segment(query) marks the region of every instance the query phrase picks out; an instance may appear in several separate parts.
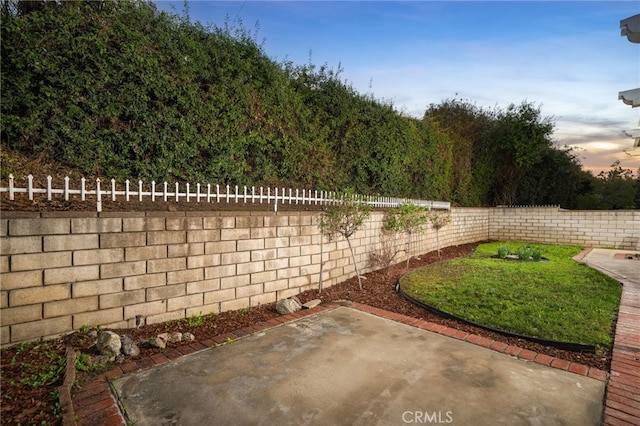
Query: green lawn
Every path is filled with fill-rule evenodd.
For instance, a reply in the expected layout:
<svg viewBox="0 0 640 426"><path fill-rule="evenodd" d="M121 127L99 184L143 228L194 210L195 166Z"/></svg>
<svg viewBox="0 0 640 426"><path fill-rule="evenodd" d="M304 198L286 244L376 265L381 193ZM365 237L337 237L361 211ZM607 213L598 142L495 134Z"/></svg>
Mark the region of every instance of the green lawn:
<svg viewBox="0 0 640 426"><path fill-rule="evenodd" d="M582 247L536 244L549 262L513 261L494 258L503 242L481 244L473 255L425 267L404 277L401 282L402 289L409 295L443 311L477 323L515 333L547 339L595 345L599 347L609 347L612 343L611 333L614 319L617 314L621 290L621 284L601 273L571 259ZM526 242L506 242L514 252Z"/></svg>

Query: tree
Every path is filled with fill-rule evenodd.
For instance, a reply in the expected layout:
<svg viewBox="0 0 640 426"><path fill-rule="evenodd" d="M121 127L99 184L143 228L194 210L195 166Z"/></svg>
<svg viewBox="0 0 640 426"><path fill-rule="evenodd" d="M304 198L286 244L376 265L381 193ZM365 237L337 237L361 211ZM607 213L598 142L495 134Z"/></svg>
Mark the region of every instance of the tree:
<svg viewBox="0 0 640 426"><path fill-rule="evenodd" d="M596 176L590 175L591 177L587 190L577 198L576 206L578 209L599 210L632 209L638 207L636 198L638 193L637 183L638 179L634 177L632 170L622 168L619 161L615 161L611 166L610 171L602 171Z"/></svg>
<svg viewBox="0 0 640 426"><path fill-rule="evenodd" d="M431 211L428 216L428 219L430 223L432 228L436 231L436 245L439 259L441 256L439 237L439 230L451 222L451 216L446 213L434 211Z"/></svg>
<svg viewBox="0 0 640 426"><path fill-rule="evenodd" d="M370 214L371 208L362 197L350 192L345 192L339 196L337 204L327 207L323 212L320 219L319 227L323 235L326 235L330 240L338 236L344 237L347 241L354 265L355 271L358 278L359 289L362 290L361 278L358 270L357 263L350 238L363 224Z"/></svg>
<svg viewBox="0 0 640 426"><path fill-rule="evenodd" d="M517 203L519 189L522 188L521 183L542 161L546 153L553 148L551 137L554 127L554 123L551 117L542 117L540 108L523 101L519 106L511 105L504 111L500 111L497 115L493 135L494 142L497 146L496 159L497 163L496 174L493 190L493 204L500 205L512 205Z"/></svg>
<svg viewBox="0 0 640 426"><path fill-rule="evenodd" d="M428 220L426 209L409 202L389 210L385 218L385 230L395 232L404 232L407 236L407 246L406 255L407 253L406 267L408 268L410 259L412 256L412 240L413 234L420 232Z"/></svg>

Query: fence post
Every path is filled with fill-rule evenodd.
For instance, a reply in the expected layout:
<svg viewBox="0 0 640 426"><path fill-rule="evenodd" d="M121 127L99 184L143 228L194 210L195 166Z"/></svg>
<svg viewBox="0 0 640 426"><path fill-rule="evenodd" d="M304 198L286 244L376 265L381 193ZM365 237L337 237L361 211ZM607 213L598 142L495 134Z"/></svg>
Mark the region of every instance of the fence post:
<svg viewBox="0 0 640 426"><path fill-rule="evenodd" d="M34 175L30 174L27 176L28 184L28 192L29 200L33 201L33 192L34 194L33 187L33 176ZM10 174L10 178L12 181L12 177Z"/></svg>
<svg viewBox="0 0 640 426"><path fill-rule="evenodd" d="M153 180L151 183L152 188L151 190L151 194L152 202L155 202L155 190L156 182Z"/></svg>
<svg viewBox="0 0 640 426"><path fill-rule="evenodd" d="M277 212L278 202L278 187L276 187L275 190L274 210L276 212ZM284 189L283 192L284 194Z"/></svg>
<svg viewBox="0 0 640 426"><path fill-rule="evenodd" d="M130 200L130 181L127 179L125 182L125 198L128 203Z"/></svg>
<svg viewBox="0 0 640 426"><path fill-rule="evenodd" d="M199 183L197 183L196 188L196 202L199 203L200 201L200 196L201 198L200 192L201 184Z"/></svg>
<svg viewBox="0 0 640 426"><path fill-rule="evenodd" d="M116 183L115 179L112 178L111 181L111 195L112 201L116 201Z"/></svg>
<svg viewBox="0 0 640 426"><path fill-rule="evenodd" d="M178 202L179 200L179 184L177 181L175 184L175 201Z"/></svg>
<svg viewBox="0 0 640 426"><path fill-rule="evenodd" d="M97 199L96 204L97 211L99 214L102 210L101 190L100 187L100 180L98 177L96 180L96 195Z"/></svg>
<svg viewBox="0 0 640 426"><path fill-rule="evenodd" d="M167 202L168 198L168 183L166 180L163 185L164 192L163 193L163 198L164 202Z"/></svg>
<svg viewBox="0 0 640 426"><path fill-rule="evenodd" d="M47 176L47 197L50 202L52 199L52 178L49 174L49 176Z"/></svg>
<svg viewBox="0 0 640 426"><path fill-rule="evenodd" d="M190 197L190 193L189 188L190 190L190 185L187 181L186 186L186 202L189 202Z"/></svg>
<svg viewBox="0 0 640 426"><path fill-rule="evenodd" d="M10 174L9 177L9 194L10 200L14 201L14 178L12 174Z"/></svg>
<svg viewBox="0 0 640 426"><path fill-rule="evenodd" d="M143 184L142 180L139 180L138 183L138 198L139 202L142 202L142 196L143 196L142 192L142 188Z"/></svg>
<svg viewBox="0 0 640 426"><path fill-rule="evenodd" d="M65 201L69 201L69 177L67 176L65 176L64 181L64 199Z"/></svg>

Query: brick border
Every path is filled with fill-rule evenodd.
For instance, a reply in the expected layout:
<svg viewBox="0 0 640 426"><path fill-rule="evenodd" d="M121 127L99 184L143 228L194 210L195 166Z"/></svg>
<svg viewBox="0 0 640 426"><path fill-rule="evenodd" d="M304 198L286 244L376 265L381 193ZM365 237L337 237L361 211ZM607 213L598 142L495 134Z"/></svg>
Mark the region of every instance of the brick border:
<svg viewBox="0 0 640 426"><path fill-rule="evenodd" d="M607 381L608 375L606 371L580 364L571 362L539 353L513 345L508 345L505 343L445 326L377 308L354 302L351 306L356 309L382 317L443 335L480 346L524 360L533 362L553 368L562 370L588 377L601 381Z"/></svg>
<svg viewBox="0 0 640 426"><path fill-rule="evenodd" d="M112 392L111 381L124 375L161 365L186 355L226 344L228 338L236 340L258 332L278 327L284 324L340 307L345 306L367 313L480 346L521 359L606 382L608 375L606 371L571 362L532 351L438 324L355 302L341 303L333 302L291 314L273 318L263 322L203 341L168 349L164 352L122 364L103 374L81 389L73 398L70 406L62 407L63 412L74 412L76 417L71 420L68 415L63 418L63 426L93 426L97 425L110 426L126 426L126 421Z"/></svg>
<svg viewBox="0 0 640 426"><path fill-rule="evenodd" d="M604 403L604 410L602 416L602 425L607 426L632 425L640 426L640 283L625 278L593 264L587 265L613 278L622 284L622 290L614 339L610 372L605 392ZM593 248L586 248L573 258L576 262L587 263L583 261Z"/></svg>
<svg viewBox="0 0 640 426"><path fill-rule="evenodd" d="M603 426L633 425L640 426L640 283L631 281L618 276L613 277L622 283L622 292L614 341L609 380L606 388Z"/></svg>

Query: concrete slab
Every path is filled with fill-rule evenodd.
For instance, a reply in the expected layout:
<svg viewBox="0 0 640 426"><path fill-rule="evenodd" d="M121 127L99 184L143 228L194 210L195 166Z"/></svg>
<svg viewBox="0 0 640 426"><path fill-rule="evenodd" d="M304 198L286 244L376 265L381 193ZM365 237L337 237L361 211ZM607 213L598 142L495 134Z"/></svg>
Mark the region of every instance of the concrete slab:
<svg viewBox="0 0 640 426"><path fill-rule="evenodd" d="M340 307L244 338L234 343L203 351L155 368L126 376L113 382L116 392L132 423L139 425L242 425L246 424L283 425L392 425L415 424L504 425L598 425L601 419L605 382L514 358L488 349L345 307Z"/></svg>
<svg viewBox="0 0 640 426"><path fill-rule="evenodd" d="M610 276L623 282L627 280L640 285L640 258L636 257L640 255L640 251L616 249L596 249L590 250L582 260L586 264ZM626 258L631 256L631 259Z"/></svg>

